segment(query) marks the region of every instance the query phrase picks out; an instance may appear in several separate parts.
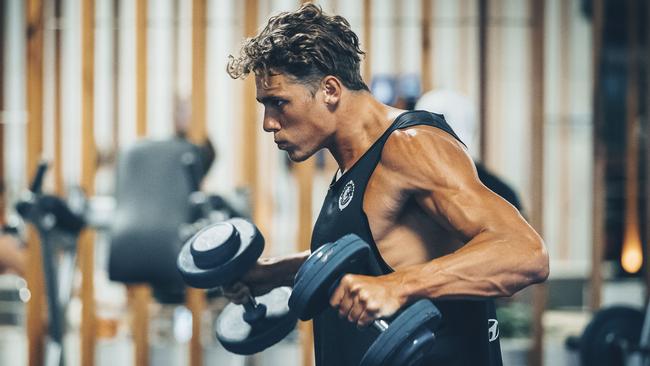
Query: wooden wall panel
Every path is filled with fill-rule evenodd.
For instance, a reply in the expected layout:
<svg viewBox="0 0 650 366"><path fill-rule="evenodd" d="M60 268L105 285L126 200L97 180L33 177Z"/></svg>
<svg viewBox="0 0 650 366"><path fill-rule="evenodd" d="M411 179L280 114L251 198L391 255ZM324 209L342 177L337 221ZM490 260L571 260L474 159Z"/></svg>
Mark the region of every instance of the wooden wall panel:
<svg viewBox="0 0 650 366"><path fill-rule="evenodd" d="M114 114L112 129L113 144L112 148L115 155L120 150L120 129L119 125L120 113L119 91L120 59L120 49L119 24L120 4L121 0L113 0L113 10L112 23L114 31L113 32L113 92Z"/></svg>
<svg viewBox="0 0 650 366"><path fill-rule="evenodd" d="M421 0L422 23L421 30L422 34L421 35L422 48L421 53L421 69L422 91L423 93L431 90L433 85L433 69L432 50L433 46L432 41L433 41L432 32L432 14L434 6L433 5L434 0Z"/></svg>
<svg viewBox="0 0 650 366"><path fill-rule="evenodd" d="M563 260L568 260L570 251L571 229L571 186L571 149L570 149L572 125L570 83L570 77L571 55L570 51L571 31L571 11L572 1L561 1L559 5L560 11L559 15L560 19L559 56L559 88L557 96L559 105L559 121L559 156L564 157L558 162L560 173L557 177L560 181L559 203L560 211L565 217L558 220L559 228L559 248L558 259Z"/></svg>
<svg viewBox="0 0 650 366"><path fill-rule="evenodd" d="M373 12L372 4L372 0L363 0L363 39L364 45L362 45L362 49L365 51L365 57L362 64L362 76L369 88L371 84L372 72L372 64L371 60L372 54L372 10Z"/></svg>
<svg viewBox="0 0 650 366"><path fill-rule="evenodd" d="M136 135L138 139L146 138L148 130L147 121L147 26L148 0L135 0L135 29L136 49L135 62L136 78L135 82L136 96ZM134 366L148 366L150 362L149 357L149 307L152 301L152 291L149 285L145 284L129 285L129 297L132 320L131 326L134 345Z"/></svg>
<svg viewBox="0 0 650 366"><path fill-rule="evenodd" d="M62 57L62 32L61 28L62 20L62 0L54 0L54 16L55 20L54 41L54 109L53 113L54 125L53 131L54 147L53 171L54 177L54 187L56 195L64 195L63 165L62 142L62 84L61 79Z"/></svg>
<svg viewBox="0 0 650 366"><path fill-rule="evenodd" d="M603 0L593 0L592 21L592 67L593 71L592 86L593 149L594 165L593 191L592 238L592 266L590 282L591 286L590 295L590 307L594 311L600 308L602 284L603 280L601 264L604 256L605 244L605 199L606 195L605 176L605 147L600 135L602 130L602 115L600 89L600 68L602 36L605 17Z"/></svg>
<svg viewBox="0 0 650 366"><path fill-rule="evenodd" d="M82 4L82 20L81 24L82 70L81 110L82 126L81 137L82 141L81 172L81 186L89 197L94 194L95 179L97 156L94 134L94 52L95 6L95 0L84 0ZM87 229L81 233L78 249L78 258L82 276L81 289L82 312L80 341L81 365L94 365L96 330L94 286L94 233Z"/></svg>
<svg viewBox="0 0 650 366"><path fill-rule="evenodd" d="M459 7L458 14L460 21L458 32L459 45L457 45L458 63L459 72L457 86L458 84L458 91L467 96L471 96L473 92L470 88L470 81L475 77L474 70L471 69L470 50L475 46L472 41L474 40L470 35L470 29L473 30L472 13L471 0L459 0Z"/></svg>
<svg viewBox="0 0 650 366"><path fill-rule="evenodd" d="M26 60L26 101L27 105L26 180L28 183L36 171L37 165L43 151L43 46L44 8L42 0L29 0L25 2L26 20L27 51ZM27 231L27 271L25 275L31 294L30 300L27 304L26 314L27 319L28 357L30 366L39 366L43 364L44 353L43 349L46 330L45 323L45 290L42 266L42 256L36 230L30 224Z"/></svg>
<svg viewBox="0 0 650 366"><path fill-rule="evenodd" d="M192 6L192 119L188 133L191 140L196 143L202 143L207 138L206 115L206 57L207 9L207 0L194 0ZM189 364L193 366L199 366L203 364L203 349L201 341L201 316L205 306L205 294L203 290L193 289L188 289L186 302L188 308L192 313L192 337L190 341Z"/></svg>
<svg viewBox="0 0 650 366"><path fill-rule="evenodd" d="M258 178L257 159L258 153L257 132L258 124L257 107L254 77L251 75L244 80L242 105L243 127L242 131L241 152L240 156L242 165L241 184L250 188L250 201L254 206L258 200ZM250 37L255 35L258 27L259 0L246 0L244 7L244 37ZM254 219L256 215L254 211Z"/></svg>
<svg viewBox="0 0 650 366"><path fill-rule="evenodd" d="M540 234L544 232L544 224L543 220L544 214L544 144L545 136L544 132L545 120L545 75L544 71L545 49L545 0L529 0L531 24L530 35L530 60L531 120L532 124L531 129L531 211L530 220L532 225ZM544 336L543 315L546 307L547 289L545 284L533 286L533 346L529 364L535 366L543 366L543 340Z"/></svg>
<svg viewBox="0 0 650 366"><path fill-rule="evenodd" d="M128 286L128 291L129 305L132 321L131 326L134 345L134 366L150 366L149 357L149 306L152 300L152 291L150 286L143 284L133 285Z"/></svg>
<svg viewBox="0 0 650 366"><path fill-rule="evenodd" d="M4 135L4 131L5 121L0 113L0 226L6 223L5 213L6 207L6 199L5 184L6 176L5 172ZM7 13L6 9L7 5L4 3L0 3L0 111L5 111L4 94L4 50L6 43L5 37L6 37L5 29Z"/></svg>
<svg viewBox="0 0 650 366"><path fill-rule="evenodd" d="M298 202L299 211L298 214L298 233L297 238L299 251L310 250L310 245L312 230L312 226L313 204L312 199L315 168L315 157L312 157L306 161L295 165L295 172L298 184L299 193ZM313 363L314 352L313 325L312 321L300 323L302 350L302 362L303 366L311 366Z"/></svg>
<svg viewBox="0 0 650 366"><path fill-rule="evenodd" d="M148 0L136 0L136 61L136 135L140 138L147 136L147 10Z"/></svg>
<svg viewBox="0 0 650 366"><path fill-rule="evenodd" d="M646 164L645 175L645 195L646 199L645 212L646 217L645 234L645 246L644 250L645 256L645 270L646 300L650 297L650 216L650 77L647 76L650 75L650 25L650 5L646 4L646 12L644 15L646 31L645 59L646 61L646 78L645 123L645 129L646 133L645 140L645 160Z"/></svg>
<svg viewBox="0 0 650 366"><path fill-rule="evenodd" d="M487 103L488 81L489 60L488 47L488 16L489 4L488 0L478 0L478 11L479 15L478 26L478 61L479 69L478 73L479 81L479 103L478 107L479 127L479 134L480 156L483 161L487 161L487 127L488 107Z"/></svg>

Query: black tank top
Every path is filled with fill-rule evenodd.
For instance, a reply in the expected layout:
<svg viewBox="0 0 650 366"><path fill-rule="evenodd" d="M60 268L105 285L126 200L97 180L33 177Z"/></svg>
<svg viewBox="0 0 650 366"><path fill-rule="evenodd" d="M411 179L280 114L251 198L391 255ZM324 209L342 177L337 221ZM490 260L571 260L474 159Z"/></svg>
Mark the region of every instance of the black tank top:
<svg viewBox="0 0 650 366"><path fill-rule="evenodd" d="M364 154L350 169L337 180L333 179L313 231L311 246L312 251L325 243L332 242L346 234L352 233L356 234L369 243L384 274L393 272L392 268L386 264L378 250L370 229L367 217L363 209L363 199L366 187L380 159L383 147L391 133L396 130L418 125L426 125L442 129L460 141L449 125L445 121L443 116L423 111L410 111L399 115L390 127ZM442 314L443 320L436 334L436 341L433 353L424 364L431 365L502 365L497 323L493 300L446 300L434 301ZM339 319L336 311L329 307L325 311L314 319L315 360L317 366L357 366L365 352L377 336L377 331L371 327L361 330L344 319Z"/></svg>

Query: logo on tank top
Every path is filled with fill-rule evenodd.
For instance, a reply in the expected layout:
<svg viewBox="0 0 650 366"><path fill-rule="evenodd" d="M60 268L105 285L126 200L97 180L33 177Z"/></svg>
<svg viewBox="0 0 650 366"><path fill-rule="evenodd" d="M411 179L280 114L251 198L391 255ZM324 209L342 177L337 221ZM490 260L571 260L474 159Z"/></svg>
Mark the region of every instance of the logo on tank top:
<svg viewBox="0 0 650 366"><path fill-rule="evenodd" d="M489 342L493 342L494 341L499 337L499 333L498 322L496 319L488 319L488 334Z"/></svg>
<svg viewBox="0 0 650 366"><path fill-rule="evenodd" d="M348 181L350 182L347 182L343 189L341 193L338 201L338 205L340 210L341 211L346 208L353 198L355 186L353 181Z"/></svg>

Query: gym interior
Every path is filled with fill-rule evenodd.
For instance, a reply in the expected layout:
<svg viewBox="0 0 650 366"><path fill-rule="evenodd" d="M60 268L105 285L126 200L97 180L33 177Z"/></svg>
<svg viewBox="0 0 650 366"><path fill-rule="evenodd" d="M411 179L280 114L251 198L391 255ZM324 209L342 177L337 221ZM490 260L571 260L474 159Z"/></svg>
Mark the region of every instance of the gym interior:
<svg viewBox="0 0 650 366"><path fill-rule="evenodd" d="M5 0L0 3L0 343L0 365L293 365L314 366L312 322L289 318L280 337L265 345L267 333L247 343L218 336L221 317L249 326L261 307L254 301L234 310L219 287L237 280L237 276L214 283L180 270L182 250L207 226L229 221L240 233L242 246L254 247L263 258L308 250L313 227L338 163L323 149L304 162L293 163L262 128L263 108L256 100L254 77L234 81L225 71L229 55L237 55L243 39L254 36L272 15L300 8L300 0ZM316 0L325 12L345 16L366 54L361 62L361 75L378 101L402 109L422 109L442 114L465 143L473 160L489 173L493 183L543 238L551 262L547 281L528 287L510 297L496 298L499 338L504 365L650 365L650 272L648 264L650 249L650 121L650 6L644 0ZM235 262L227 276L249 265ZM252 221L260 232L247 235Z"/></svg>

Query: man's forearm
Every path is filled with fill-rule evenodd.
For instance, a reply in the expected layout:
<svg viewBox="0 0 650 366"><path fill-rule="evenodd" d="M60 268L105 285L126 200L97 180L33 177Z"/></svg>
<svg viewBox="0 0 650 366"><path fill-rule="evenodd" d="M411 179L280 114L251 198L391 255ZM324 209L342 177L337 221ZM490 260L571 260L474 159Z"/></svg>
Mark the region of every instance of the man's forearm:
<svg viewBox="0 0 650 366"><path fill-rule="evenodd" d="M293 286L295 276L301 266L306 260L310 254L309 250L285 256L268 258L264 258L265 265L269 265L272 272L272 276L278 280L278 286Z"/></svg>
<svg viewBox="0 0 650 366"><path fill-rule="evenodd" d="M394 273L404 291L403 295L409 302L418 298L468 298L509 296L530 284L544 281L548 273L548 258L540 238L521 238L500 241L484 235L469 243L463 248L452 254L435 259L429 262L400 269Z"/></svg>

